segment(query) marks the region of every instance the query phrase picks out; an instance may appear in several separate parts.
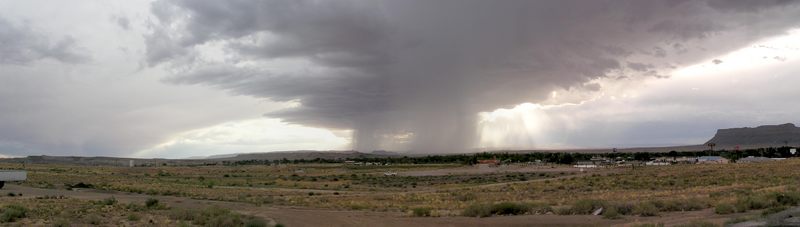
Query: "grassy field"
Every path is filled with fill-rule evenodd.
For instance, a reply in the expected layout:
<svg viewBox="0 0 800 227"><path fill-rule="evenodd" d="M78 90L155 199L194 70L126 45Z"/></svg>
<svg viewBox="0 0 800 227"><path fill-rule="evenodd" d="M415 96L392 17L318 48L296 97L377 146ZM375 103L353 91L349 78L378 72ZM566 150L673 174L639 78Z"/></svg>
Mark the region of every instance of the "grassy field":
<svg viewBox="0 0 800 227"><path fill-rule="evenodd" d="M553 171L548 168L569 168L565 166L544 167L539 171L475 174L428 176L402 176L404 172L458 168L478 168L455 165L422 165L354 166L339 164L319 164L176 167L96 167L61 165L24 165L29 172L29 179L24 185L42 188L91 188L152 195L166 195L198 199L243 202L261 205L293 206L337 209L405 212L410 216L478 216L532 214L587 214L601 207L606 209L605 215L610 219L634 215L653 216L666 212L712 209L719 214L723 214L761 210L765 213L775 212L800 203L800 194L797 190L800 180L800 159L751 164L685 165L607 168L583 172L575 171ZM22 168L21 164L1 164L0 168L15 169ZM48 204L53 199L45 199L32 204ZM386 171L401 173L397 176L384 176ZM118 204L107 209L125 209ZM144 214L158 216L158 211Z"/></svg>
<svg viewBox="0 0 800 227"><path fill-rule="evenodd" d="M86 226L90 225L111 226L253 226L267 226L267 222L262 219L237 213L220 207L209 207L201 209L190 209L169 207L155 199L149 199L142 203L131 202L127 203L118 202L113 196L100 200L88 200L71 198L63 196L43 196L32 198L23 198L8 194L0 199L0 224L20 226Z"/></svg>

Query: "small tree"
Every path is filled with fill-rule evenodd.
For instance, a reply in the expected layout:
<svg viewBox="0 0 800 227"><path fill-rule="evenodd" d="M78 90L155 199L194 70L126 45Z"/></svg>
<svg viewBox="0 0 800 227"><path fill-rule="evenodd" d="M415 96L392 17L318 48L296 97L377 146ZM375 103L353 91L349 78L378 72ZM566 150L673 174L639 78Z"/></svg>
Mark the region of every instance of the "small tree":
<svg viewBox="0 0 800 227"><path fill-rule="evenodd" d="M711 151L714 151L714 146L715 148L716 144L712 142L710 142L705 145L709 146Z"/></svg>

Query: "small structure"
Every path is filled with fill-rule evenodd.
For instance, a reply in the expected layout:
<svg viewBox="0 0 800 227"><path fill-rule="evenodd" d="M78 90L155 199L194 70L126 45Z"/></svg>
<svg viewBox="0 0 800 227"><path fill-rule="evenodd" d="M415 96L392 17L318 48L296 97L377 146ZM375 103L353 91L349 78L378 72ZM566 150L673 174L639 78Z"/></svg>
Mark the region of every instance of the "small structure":
<svg viewBox="0 0 800 227"><path fill-rule="evenodd" d="M478 160L478 164L483 165L500 165L501 162L498 160L493 158L493 159Z"/></svg>
<svg viewBox="0 0 800 227"><path fill-rule="evenodd" d="M579 161L572 167L579 168L598 168L598 165L591 161Z"/></svg>
<svg viewBox="0 0 800 227"><path fill-rule="evenodd" d="M594 164L600 166L606 166L614 164L614 162L613 160L608 158L595 156L596 157L593 157L589 160Z"/></svg>
<svg viewBox="0 0 800 227"><path fill-rule="evenodd" d="M693 157L674 157L676 158L672 158L672 162L676 164L695 164L697 161L697 159Z"/></svg>
<svg viewBox="0 0 800 227"><path fill-rule="evenodd" d="M655 160L656 161L649 161L644 164L647 166L664 166L673 164L671 162Z"/></svg>
<svg viewBox="0 0 800 227"><path fill-rule="evenodd" d="M697 163L700 164L724 164L729 163L729 160L720 156L702 156L697 158Z"/></svg>
<svg viewBox="0 0 800 227"><path fill-rule="evenodd" d="M384 171L384 176L396 176L397 174L397 172L386 171L385 173Z"/></svg>
<svg viewBox="0 0 800 227"><path fill-rule="evenodd" d="M27 172L22 170L1 170L0 173L0 188L2 188L7 181L25 181L27 178Z"/></svg>
<svg viewBox="0 0 800 227"><path fill-rule="evenodd" d="M543 166L547 164L548 163L541 161L543 160L536 159L538 160L536 160L532 162L528 162L525 164L529 165L538 166Z"/></svg>
<svg viewBox="0 0 800 227"><path fill-rule="evenodd" d="M749 157L742 158L736 161L739 163L757 163L764 162L773 161L775 160L765 157L761 157L747 156Z"/></svg>
<svg viewBox="0 0 800 227"><path fill-rule="evenodd" d="M597 168L603 166L610 166L614 164L615 164L614 160L608 158L595 156L590 159L591 160L585 161L577 161L576 164L572 167L579 168Z"/></svg>

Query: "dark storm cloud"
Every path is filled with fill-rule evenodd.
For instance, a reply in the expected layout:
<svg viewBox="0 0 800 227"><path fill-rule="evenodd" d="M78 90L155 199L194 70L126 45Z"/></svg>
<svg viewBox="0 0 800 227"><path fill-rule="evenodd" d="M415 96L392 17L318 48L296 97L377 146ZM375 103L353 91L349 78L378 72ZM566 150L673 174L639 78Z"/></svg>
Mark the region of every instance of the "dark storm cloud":
<svg viewBox="0 0 800 227"><path fill-rule="evenodd" d="M646 72L654 68L656 67L650 64L646 64L633 62L628 62L627 65L630 69L641 72Z"/></svg>
<svg viewBox="0 0 800 227"><path fill-rule="evenodd" d="M692 63L739 48L757 39L779 34L796 25L800 11L794 1L353 1L165 1L153 3L153 11L158 19L146 39L149 65L168 63L177 73L167 81L184 84L199 84L217 87L236 93L282 101L295 100L301 103L300 107L268 114L290 122L317 126L355 129L355 149L378 149L384 135L414 133L412 149L440 151L474 146L475 113L524 102L542 101L553 89L578 87L593 79L609 76L649 76L668 77L661 70ZM222 44L229 55L225 60L203 60L203 47L207 44ZM282 60L299 60L309 62L298 69L283 69L271 63Z"/></svg>
<svg viewBox="0 0 800 227"><path fill-rule="evenodd" d="M74 38L69 37L62 38L59 40L52 40L46 36L35 31L24 25L16 25L5 19L0 16L0 64L26 64L40 59L51 58L60 61L70 63L75 63L84 61L89 58L77 52Z"/></svg>
<svg viewBox="0 0 800 227"><path fill-rule="evenodd" d="M750 12L775 7L780 7L798 3L798 0L761 0L757 1L743 0L712 0L708 2L708 5L715 9L745 12Z"/></svg>

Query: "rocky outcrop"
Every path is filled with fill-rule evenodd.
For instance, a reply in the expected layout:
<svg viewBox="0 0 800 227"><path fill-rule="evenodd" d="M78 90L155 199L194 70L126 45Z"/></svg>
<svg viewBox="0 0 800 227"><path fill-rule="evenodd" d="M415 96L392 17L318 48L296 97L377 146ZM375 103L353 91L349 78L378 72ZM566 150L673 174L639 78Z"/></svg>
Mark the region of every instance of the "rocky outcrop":
<svg viewBox="0 0 800 227"><path fill-rule="evenodd" d="M719 129L713 138L706 143L714 143L719 146L752 146L756 145L761 146L783 146L788 143L788 145L795 145L800 144L800 129L793 124L787 123L788 124L774 125L766 125L753 128L746 127L744 128Z"/></svg>

